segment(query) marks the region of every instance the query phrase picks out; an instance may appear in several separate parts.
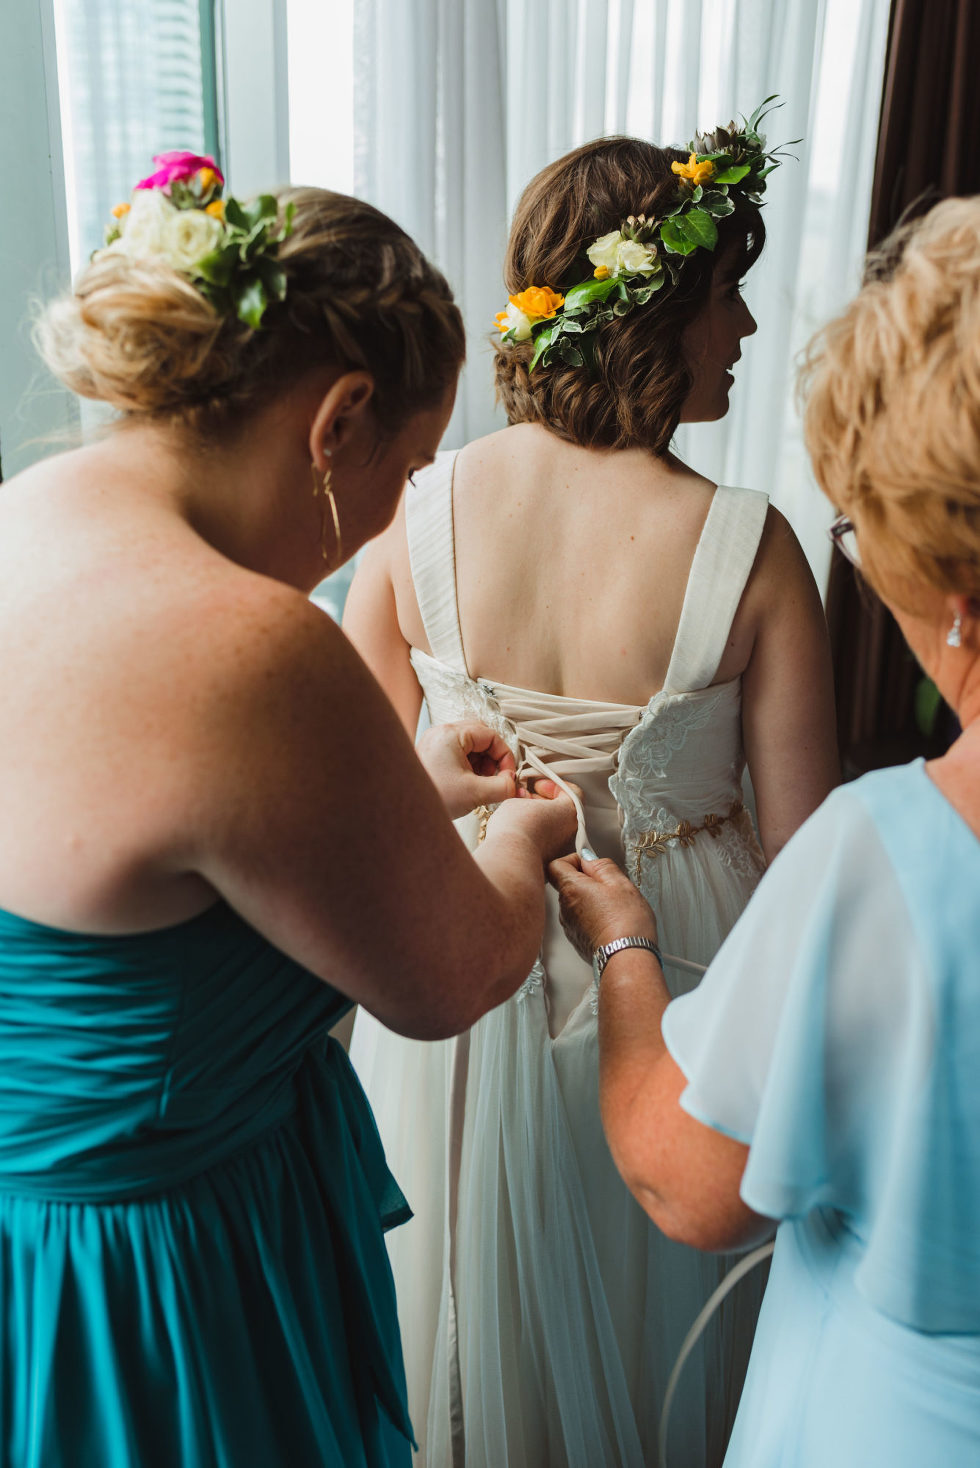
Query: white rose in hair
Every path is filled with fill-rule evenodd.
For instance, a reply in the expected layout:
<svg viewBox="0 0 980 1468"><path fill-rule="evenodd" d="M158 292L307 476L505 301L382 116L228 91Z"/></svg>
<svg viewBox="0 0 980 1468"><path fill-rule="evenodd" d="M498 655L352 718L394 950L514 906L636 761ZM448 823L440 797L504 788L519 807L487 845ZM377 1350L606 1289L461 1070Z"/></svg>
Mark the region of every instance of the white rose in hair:
<svg viewBox="0 0 980 1468"><path fill-rule="evenodd" d="M165 247L163 252L169 264L178 271L191 272L200 260L218 245L223 235L223 226L219 220L199 209L173 210L165 228Z"/></svg>
<svg viewBox="0 0 980 1468"><path fill-rule="evenodd" d="M627 275L639 274L647 276L656 270L657 253L655 248L630 240L624 240L619 246L616 253L616 268L612 273Z"/></svg>
<svg viewBox="0 0 980 1468"><path fill-rule="evenodd" d="M134 258L147 258L160 257L166 254L166 240L168 224L177 211L159 190L137 190L133 196L131 207L120 222L121 235L108 248Z"/></svg>
<svg viewBox="0 0 980 1468"><path fill-rule="evenodd" d="M618 261L620 248L626 243L620 231L614 230L596 240L587 250L588 257L594 266L598 268L604 267L610 275L618 273L619 267Z"/></svg>
<svg viewBox="0 0 980 1468"><path fill-rule="evenodd" d="M502 335L511 330L515 330L515 338L519 341L527 340L531 334L531 322L528 316L510 301L505 310L497 315L497 323Z"/></svg>

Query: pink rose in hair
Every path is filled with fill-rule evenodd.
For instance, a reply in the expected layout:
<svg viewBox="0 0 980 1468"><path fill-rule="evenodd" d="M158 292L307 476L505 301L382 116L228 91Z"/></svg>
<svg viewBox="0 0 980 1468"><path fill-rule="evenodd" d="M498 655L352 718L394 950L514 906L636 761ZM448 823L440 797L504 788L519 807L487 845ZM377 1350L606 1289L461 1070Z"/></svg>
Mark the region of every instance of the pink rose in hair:
<svg viewBox="0 0 980 1468"><path fill-rule="evenodd" d="M224 185L224 177L213 158L179 150L173 150L160 155L154 155L153 162L158 166L156 171L136 184L135 190L158 189L169 195L173 182L189 182L200 170L207 170L219 184Z"/></svg>

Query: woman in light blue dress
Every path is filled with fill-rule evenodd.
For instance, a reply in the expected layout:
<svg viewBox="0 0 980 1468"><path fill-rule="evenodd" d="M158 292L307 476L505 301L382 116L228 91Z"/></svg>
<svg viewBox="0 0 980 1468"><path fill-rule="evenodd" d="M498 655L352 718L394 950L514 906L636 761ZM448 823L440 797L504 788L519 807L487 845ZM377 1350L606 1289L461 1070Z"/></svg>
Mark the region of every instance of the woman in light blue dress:
<svg viewBox="0 0 980 1468"><path fill-rule="evenodd" d="M637 1197L667 1233L709 1249L747 1245L778 1224L772 1270L726 1468L974 1467L980 1460L980 199L946 201L894 238L872 265L859 298L813 344L807 375L807 436L821 486L844 512L831 532L892 610L918 660L956 712L963 731L943 758L873 773L833 794L783 850L696 991L669 1004L656 955L656 922L611 863L567 860L554 864L566 921L603 966L613 939L628 940L608 957L599 999L603 1115L614 1156Z"/></svg>
<svg viewBox="0 0 980 1468"><path fill-rule="evenodd" d="M40 463L3 487L0 511L0 1468L387 1468L413 1459L396 1306L383 1232L410 1214L387 1165L368 1104L331 1028L355 1000L410 1036L445 1036L468 1026L522 983L542 938L545 861L569 844L576 824L569 800L504 799L477 862L465 850L389 704L338 628L307 597L322 576L389 521L410 471L432 460L449 415L463 348L462 324L445 282L393 222L355 200L310 189L244 204L222 200L214 161L172 154L118 211L112 239L41 322L42 350L67 385L118 408L120 419L103 439ZM452 816L515 793L513 762L498 739L472 725L434 734L426 756Z"/></svg>

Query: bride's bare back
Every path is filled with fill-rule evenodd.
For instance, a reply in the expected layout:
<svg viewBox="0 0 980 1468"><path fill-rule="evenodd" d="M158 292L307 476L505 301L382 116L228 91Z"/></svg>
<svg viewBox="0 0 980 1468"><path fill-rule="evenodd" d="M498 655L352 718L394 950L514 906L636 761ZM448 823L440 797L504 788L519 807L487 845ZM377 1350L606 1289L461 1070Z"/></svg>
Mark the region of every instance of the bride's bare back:
<svg viewBox="0 0 980 1468"><path fill-rule="evenodd" d="M693 553L710 505L714 485L680 465L654 459L646 450L597 451L566 443L537 425L521 425L476 442L460 453L454 471L453 496L459 606L470 673L556 694L625 703L643 703L663 685ZM750 646L742 636L744 657L724 677L743 670ZM411 618L413 598L403 612Z"/></svg>
<svg viewBox="0 0 980 1468"><path fill-rule="evenodd" d="M458 603L467 667L470 675L564 696L641 705L663 686L693 557L716 487L675 460L658 458L644 449L596 450L567 443L541 426L524 423L472 443L457 456L452 491ZM762 542L714 682L743 677L743 737L757 797L762 840L769 859L838 779L829 648L819 596L799 545L782 515L770 508ZM407 660L410 646L429 650L413 585L402 509L390 530L367 552L352 592L344 625L409 726L414 727L422 697Z"/></svg>

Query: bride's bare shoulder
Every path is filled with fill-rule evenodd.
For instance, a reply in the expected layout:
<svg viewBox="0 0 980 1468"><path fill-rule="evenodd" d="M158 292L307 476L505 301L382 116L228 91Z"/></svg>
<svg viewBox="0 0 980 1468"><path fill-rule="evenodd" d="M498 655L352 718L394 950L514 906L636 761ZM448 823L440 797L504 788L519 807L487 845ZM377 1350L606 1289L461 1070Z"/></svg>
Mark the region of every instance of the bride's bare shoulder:
<svg viewBox="0 0 980 1468"><path fill-rule="evenodd" d="M458 454L454 479L454 493L464 497L480 493L490 481L522 485L528 481L540 486L578 476L626 493L634 488L648 497L659 492L683 494L706 510L716 484L671 455L659 457L642 447L619 448L575 443L537 422L511 425L470 443Z"/></svg>
<svg viewBox="0 0 980 1468"><path fill-rule="evenodd" d="M508 456L522 456L527 453L543 453L561 444L563 440L540 423L520 423L509 425L470 441L460 450L457 461L458 466L473 467L489 458L494 459L501 455Z"/></svg>
<svg viewBox="0 0 980 1468"><path fill-rule="evenodd" d="M469 442L458 453L455 468L454 485L463 489L472 482L480 482L487 475L498 476L502 470L517 471L539 467L577 450L577 446L568 443L543 425L536 423L521 423L508 426Z"/></svg>

